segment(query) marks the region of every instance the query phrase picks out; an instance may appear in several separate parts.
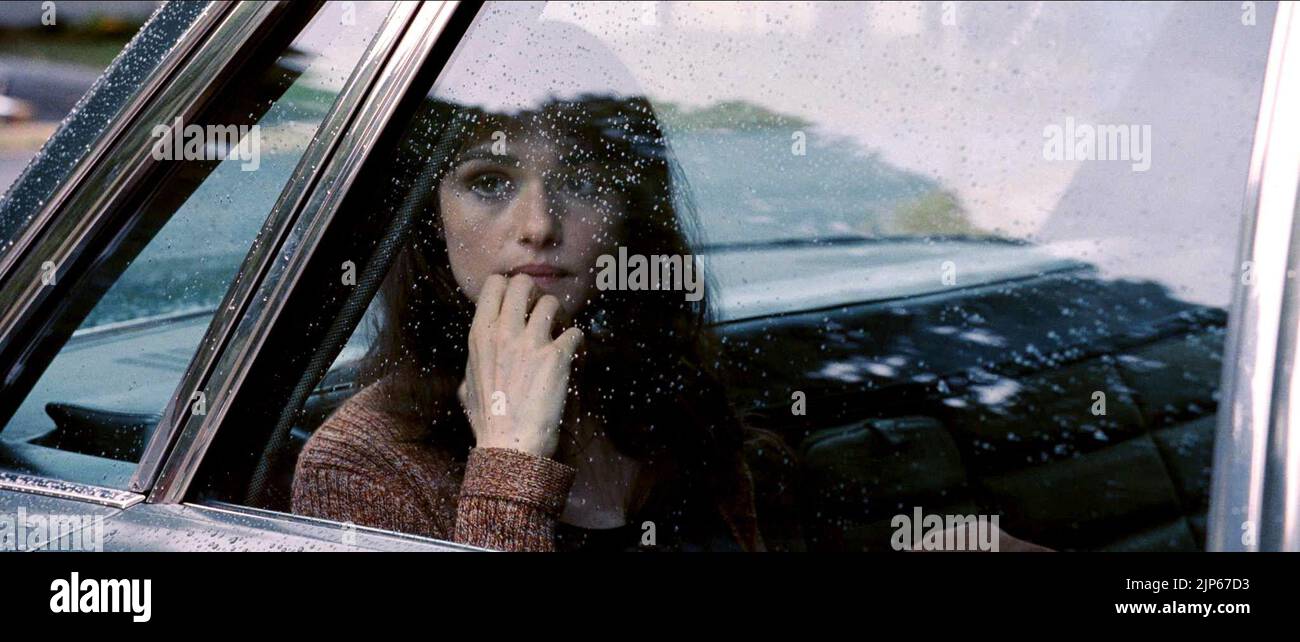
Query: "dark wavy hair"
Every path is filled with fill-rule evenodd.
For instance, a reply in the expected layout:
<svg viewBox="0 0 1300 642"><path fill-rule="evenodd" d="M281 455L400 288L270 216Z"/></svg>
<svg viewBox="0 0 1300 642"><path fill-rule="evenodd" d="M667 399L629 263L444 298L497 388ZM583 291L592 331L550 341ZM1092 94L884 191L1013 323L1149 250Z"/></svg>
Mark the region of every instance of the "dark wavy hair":
<svg viewBox="0 0 1300 642"><path fill-rule="evenodd" d="M427 122L439 124L409 149L423 157L429 188L421 197L421 210L380 291L380 320L362 380L371 383L383 380L393 412L428 427L427 438L462 457L473 444L473 437L455 391L464 376L473 304L458 287L451 270L438 210L437 186L456 163L456 155L503 129L539 132L570 150L578 150L605 170L608 189L616 190L623 200L617 240L631 255L692 255L688 238L694 229L693 212L655 112L647 99L586 96L575 99L550 101L539 109L506 115L486 113L481 109L431 101ZM744 432L726 397L717 372L717 347L710 326L709 297L691 303L678 290L618 291L599 291L576 321L586 334L586 353L576 364L570 393L579 399L582 411L598 420L619 451L650 467L655 481L672 480L683 494L712 501L734 492Z"/></svg>

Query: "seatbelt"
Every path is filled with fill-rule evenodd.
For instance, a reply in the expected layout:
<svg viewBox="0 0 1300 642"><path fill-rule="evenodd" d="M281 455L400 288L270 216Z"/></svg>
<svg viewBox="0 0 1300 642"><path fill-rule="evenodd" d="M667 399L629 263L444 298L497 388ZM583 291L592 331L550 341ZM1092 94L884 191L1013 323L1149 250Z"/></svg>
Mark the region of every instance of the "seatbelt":
<svg viewBox="0 0 1300 642"><path fill-rule="evenodd" d="M283 453L292 427L308 397L319 384L357 326L407 238L410 228L428 197L433 194L447 159L459 138L456 134L463 130L465 122L448 123L431 154L429 161L409 189L397 213L389 222L374 252L306 368L282 410L269 440L263 450L252 476L245 499L245 505L257 507L263 505L268 481Z"/></svg>

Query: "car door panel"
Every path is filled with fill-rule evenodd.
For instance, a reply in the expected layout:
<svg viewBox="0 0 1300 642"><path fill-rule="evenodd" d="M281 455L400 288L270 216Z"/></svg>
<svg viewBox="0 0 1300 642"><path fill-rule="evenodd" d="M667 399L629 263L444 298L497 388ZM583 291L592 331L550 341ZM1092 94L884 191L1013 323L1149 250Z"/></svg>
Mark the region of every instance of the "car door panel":
<svg viewBox="0 0 1300 642"><path fill-rule="evenodd" d="M0 515L15 517L15 533L3 533L6 539L13 538L14 550L92 550L101 534L85 532L89 529L96 528L96 519L101 524L122 513L122 509L81 500L49 496L26 491L0 487ZM16 525L20 517L25 518L30 525L37 518L47 521L53 518L66 524L75 522L59 519L64 517L74 519L77 526L73 529L61 531L64 535L50 539L45 530L29 529ZM20 536L27 541L17 541Z"/></svg>
<svg viewBox="0 0 1300 642"><path fill-rule="evenodd" d="M777 431L799 449L803 528L807 547L889 549L887 517L922 505L931 512L970 507L1002 515L1006 530L1036 543L1063 550L1142 546L1158 550L1195 550L1203 542L1216 375L1221 363L1223 311L1174 300L1154 284L1105 281L1083 269L928 296L724 324L736 402L760 425ZM795 390L807 393L807 415L792 414L788 399ZM1094 393L1104 393L1104 408L1097 408Z"/></svg>
<svg viewBox="0 0 1300 642"><path fill-rule="evenodd" d="M416 551L435 552L473 550L464 546L366 528L271 513L260 514L246 509L232 510L187 504L141 504L115 514L105 522L104 551L184 551L207 552L238 551L287 552L328 552L369 550L380 551Z"/></svg>

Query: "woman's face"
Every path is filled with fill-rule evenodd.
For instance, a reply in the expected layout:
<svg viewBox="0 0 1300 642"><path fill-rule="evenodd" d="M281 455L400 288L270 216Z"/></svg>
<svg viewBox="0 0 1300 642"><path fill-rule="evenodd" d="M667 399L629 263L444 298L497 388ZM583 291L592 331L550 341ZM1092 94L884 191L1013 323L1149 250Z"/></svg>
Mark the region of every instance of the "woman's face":
<svg viewBox="0 0 1300 642"><path fill-rule="evenodd" d="M560 145L535 134L516 134L502 138L498 132L496 140L486 139L462 152L451 172L440 182L438 197L451 268L459 287L476 303L483 281L490 275L530 274L543 292L558 297L562 308L560 323L571 321L597 295L595 264L599 255L616 252L624 201L607 186L600 165L573 152L573 144Z"/></svg>

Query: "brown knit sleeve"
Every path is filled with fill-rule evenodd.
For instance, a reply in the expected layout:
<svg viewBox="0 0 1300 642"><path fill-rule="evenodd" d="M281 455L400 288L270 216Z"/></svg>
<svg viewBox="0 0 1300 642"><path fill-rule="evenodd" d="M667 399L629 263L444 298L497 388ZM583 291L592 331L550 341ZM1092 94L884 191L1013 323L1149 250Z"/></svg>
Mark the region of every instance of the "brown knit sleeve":
<svg viewBox="0 0 1300 642"><path fill-rule="evenodd" d="M556 521L564 507L576 473L574 468L550 459L508 449L490 448L474 448L470 453L459 497L454 539L459 542L493 549L511 551L554 551L554 534Z"/></svg>
<svg viewBox="0 0 1300 642"><path fill-rule="evenodd" d="M451 540L451 522L429 506L422 495L395 476L380 480L374 479L371 475L346 469L307 465L297 469L291 510L296 514L445 540Z"/></svg>
<svg viewBox="0 0 1300 642"><path fill-rule="evenodd" d="M472 449L467 462L457 463L449 453L429 446L426 441L414 438L416 430L379 409L380 403L369 390L351 399L325 422L308 441L298 459L293 486L292 511L297 514L409 533L492 549L514 551L554 551L555 522L563 510L576 470L553 460L506 449Z"/></svg>
<svg viewBox="0 0 1300 642"><path fill-rule="evenodd" d="M304 447L297 461L292 490L292 511L297 514L448 540L453 538L458 481L457 466L445 453L429 450L410 440L403 426L385 413L373 409L374 401L368 390L350 400L319 427Z"/></svg>

